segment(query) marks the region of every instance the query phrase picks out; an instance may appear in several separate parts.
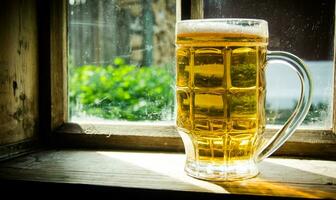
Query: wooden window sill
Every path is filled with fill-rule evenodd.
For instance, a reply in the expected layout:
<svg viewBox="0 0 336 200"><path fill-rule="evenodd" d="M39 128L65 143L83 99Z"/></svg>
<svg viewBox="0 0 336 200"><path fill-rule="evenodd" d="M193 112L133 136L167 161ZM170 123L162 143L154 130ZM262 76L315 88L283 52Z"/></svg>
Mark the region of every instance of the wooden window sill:
<svg viewBox="0 0 336 200"><path fill-rule="evenodd" d="M99 123L90 122L92 123L66 123L56 129L52 135L53 143L62 148L100 148L126 150L155 151L184 152L184 148L183 143L175 127L172 123L145 123L131 122ZM294 156L332 160L336 160L336 135L330 130L306 129L298 129L286 142L283 146L278 149L273 155L278 156ZM265 130L265 139L271 139L278 128L272 127Z"/></svg>
<svg viewBox="0 0 336 200"><path fill-rule="evenodd" d="M206 196L217 195L231 196L244 195L270 198L281 197L318 198L336 198L336 161L291 159L289 158L269 158L259 164L260 174L257 178L242 181L230 182L208 182L192 178L186 175L183 170L184 162L184 154L178 153L167 153L112 151L74 150L48 150L34 153L4 162L0 163L0 179L2 182L9 181L25 181L48 184L55 183L75 185L92 186L115 187L129 191L140 189L146 191L155 191L165 193L187 192L196 197L199 193Z"/></svg>

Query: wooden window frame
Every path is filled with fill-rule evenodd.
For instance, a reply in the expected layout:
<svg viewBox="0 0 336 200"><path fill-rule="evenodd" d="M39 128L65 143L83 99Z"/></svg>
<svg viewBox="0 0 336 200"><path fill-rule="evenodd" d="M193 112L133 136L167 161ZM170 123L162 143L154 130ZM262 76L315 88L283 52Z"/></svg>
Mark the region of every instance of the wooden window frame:
<svg viewBox="0 0 336 200"><path fill-rule="evenodd" d="M50 136L47 140L58 146L70 147L109 148L116 149L143 150L168 151L184 151L183 144L174 125L161 125L138 123L97 124L77 124L68 122L67 69L67 0L60 1L51 1L50 20L50 83L50 104L51 113L50 120ZM298 129L293 135L274 155L283 156L301 156L314 158L329 159L336 160L336 109L334 109L336 104L336 80L334 71L333 104L333 128L324 130L308 129ZM203 0L200 1L191 1L191 18L203 18ZM181 0L176 1L177 20L181 20ZM335 69L336 45L336 41L334 36L334 67ZM270 135L276 130L266 130L266 136Z"/></svg>

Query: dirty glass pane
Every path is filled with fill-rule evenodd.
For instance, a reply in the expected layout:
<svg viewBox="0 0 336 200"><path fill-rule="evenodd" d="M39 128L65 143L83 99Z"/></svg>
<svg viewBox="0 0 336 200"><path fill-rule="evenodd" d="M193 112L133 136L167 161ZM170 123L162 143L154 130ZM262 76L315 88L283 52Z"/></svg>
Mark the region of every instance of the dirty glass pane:
<svg viewBox="0 0 336 200"><path fill-rule="evenodd" d="M309 112L302 126L315 128L316 127L329 129L332 125L332 114L333 82L334 64L333 66L335 0L316 0L312 1L298 0L208 0L203 2L205 6L204 13L204 18L251 18L264 19L268 21L269 29L269 50L279 50L291 52L303 59L306 63L312 74L314 90L313 93L313 102ZM267 124L272 124L279 125L284 123L291 113L297 101L299 94L299 90L297 77L287 68L279 64L268 66L267 79Z"/></svg>
<svg viewBox="0 0 336 200"><path fill-rule="evenodd" d="M87 121L91 122L111 120L144 121L172 121L174 116L174 55L175 9L175 0L158 1L154 0L69 0L68 8L69 74L69 111L70 121Z"/></svg>

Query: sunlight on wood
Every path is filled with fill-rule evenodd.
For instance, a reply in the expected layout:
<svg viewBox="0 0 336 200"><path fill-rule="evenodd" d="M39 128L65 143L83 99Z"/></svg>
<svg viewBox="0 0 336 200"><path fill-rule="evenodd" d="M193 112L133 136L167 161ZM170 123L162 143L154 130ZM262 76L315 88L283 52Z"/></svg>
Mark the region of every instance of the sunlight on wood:
<svg viewBox="0 0 336 200"><path fill-rule="evenodd" d="M217 193L248 194L253 194L257 193L261 195L268 195L272 194L278 196L286 196L312 198L329 197L332 193L314 185L308 185L318 179L322 182L334 182L336 170L336 162L328 161L315 161L292 159L283 159L273 158L267 159L263 162L260 165L261 174L256 178L241 181L227 182L212 182L199 180L188 176L184 171L184 164L185 158L184 154L154 153L132 152L113 152L99 151L98 154L102 155L125 162L143 169L152 171L154 173L160 174L188 184L196 186L205 190ZM303 179L308 184L303 187L297 183L298 179ZM273 174L277 174L275 178Z"/></svg>
<svg viewBox="0 0 336 200"><path fill-rule="evenodd" d="M168 176L177 180L203 188L212 192L221 193L229 193L224 188L214 183L209 182L200 180L187 176L184 170L184 166L185 158L184 154L170 154L164 153L166 154L154 153L145 153L147 154L142 153L114 152L106 152L100 151L99 154L103 155L129 163L163 175Z"/></svg>
<svg viewBox="0 0 336 200"><path fill-rule="evenodd" d="M236 190L230 190L231 193L240 193L245 190L248 191L252 189L253 188L257 188L258 192L263 195L267 195L271 193L276 194L281 194L281 196L291 196L309 198L318 198L322 196L328 195L328 193L314 189L314 194L308 191L305 191L301 188L296 187L292 185L288 185L283 183L278 183L270 182L266 180L259 178L254 178L256 179L247 180L245 184L242 184L242 187L237 187Z"/></svg>
<svg viewBox="0 0 336 200"><path fill-rule="evenodd" d="M267 162L273 163L279 165L281 165L297 169L319 175L326 176L333 178L336 178L336 162L332 161L319 160L315 160L309 161L310 160L305 160L305 164L298 164L298 161L293 159L282 159L278 158L276 159L268 159Z"/></svg>
<svg viewBox="0 0 336 200"><path fill-rule="evenodd" d="M8 162L0 163L0 179L15 180L25 180L42 182L69 183L74 184L97 185L127 188L139 188L147 190L184 191L198 192L207 193L217 193L223 195L223 198L228 197L232 194L237 195L246 195L291 197L329 199L336 199L336 180L335 176L336 168L336 161L309 160L282 158L270 158L258 164L260 174L255 178L241 181L225 182L212 182L195 179L185 174L184 170L185 154L157 152L107 151L73 150L52 150L47 151L37 152Z"/></svg>

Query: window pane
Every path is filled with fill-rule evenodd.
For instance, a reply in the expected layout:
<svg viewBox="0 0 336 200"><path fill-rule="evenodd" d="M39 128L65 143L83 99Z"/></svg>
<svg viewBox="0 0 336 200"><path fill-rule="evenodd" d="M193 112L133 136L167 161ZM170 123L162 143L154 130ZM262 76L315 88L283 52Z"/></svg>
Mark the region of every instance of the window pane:
<svg viewBox="0 0 336 200"><path fill-rule="evenodd" d="M302 126L325 128L329 128L332 126L333 82L334 65L333 65L335 1L329 0L317 0L313 1L297 0L260 0L256 1L252 0L208 0L204 2L205 6L204 15L205 18L227 18L231 17L238 18L256 18L268 20L269 30L269 50L278 50L287 51L295 54L305 61L312 74L314 90L313 95L313 102L310 111L305 120ZM291 71L280 65L272 65L268 67L267 78L267 120L268 124L283 124L288 118L297 101L299 93L299 82L296 76Z"/></svg>
<svg viewBox="0 0 336 200"><path fill-rule="evenodd" d="M175 48L174 44L175 24L175 0L157 1L143 0L69 0L69 35L69 112L71 121L119 120L138 121L171 121L174 117L174 81L175 75L174 56Z"/></svg>

